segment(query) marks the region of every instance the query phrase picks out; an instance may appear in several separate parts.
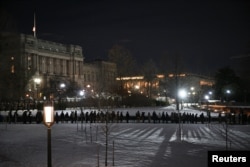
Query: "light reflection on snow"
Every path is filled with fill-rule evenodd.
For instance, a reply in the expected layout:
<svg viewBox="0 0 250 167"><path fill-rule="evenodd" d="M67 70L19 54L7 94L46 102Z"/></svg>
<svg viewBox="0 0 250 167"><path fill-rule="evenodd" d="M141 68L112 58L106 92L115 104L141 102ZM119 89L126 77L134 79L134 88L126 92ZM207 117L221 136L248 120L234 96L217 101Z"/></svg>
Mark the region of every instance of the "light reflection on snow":
<svg viewBox="0 0 250 167"><path fill-rule="evenodd" d="M219 146L225 146L226 139L225 138L225 129L223 129L223 126L219 125L213 125L212 130L213 128L213 131L209 128L205 126L204 127L190 130L190 129L185 130L181 129L181 141L184 141L189 143L202 145ZM229 148L241 149L245 149L245 145L249 145L250 143L250 134L244 133L239 131L231 130L229 126L227 134L228 136L228 142ZM178 140L178 130L176 130L172 135L169 140L169 142L179 141ZM247 140L242 140L242 138L244 138Z"/></svg>
<svg viewBox="0 0 250 167"><path fill-rule="evenodd" d="M174 164L178 163L178 157L182 157L184 161L194 161L198 158L206 160L206 149L211 148L216 148L225 149L225 131L224 126L217 124L210 125L194 124L183 124L181 127L181 138L180 138L178 124L160 124L124 123L122 124L114 124L109 137L108 160L108 164L112 165L112 143L114 140L115 146L115 166L126 167L170 166ZM105 137L101 128L104 124L92 124L90 129L90 124L84 124L83 128L77 129L77 124L55 124L52 129L52 135L53 167L76 167L81 166L92 167L97 166L97 151L99 147L100 166L104 166L105 148ZM8 125L7 129L3 128L6 125L0 124L0 166L7 166L18 167L22 166L26 167L30 166L34 167L45 166L46 162L46 128L42 125L38 125L34 124L28 125L19 124L15 125ZM230 149L250 149L250 134L248 126L229 126L228 137ZM197 167L201 164L194 164L193 167Z"/></svg>
<svg viewBox="0 0 250 167"><path fill-rule="evenodd" d="M169 140L169 142L172 142L177 140L177 136L176 133L177 133L176 130Z"/></svg>

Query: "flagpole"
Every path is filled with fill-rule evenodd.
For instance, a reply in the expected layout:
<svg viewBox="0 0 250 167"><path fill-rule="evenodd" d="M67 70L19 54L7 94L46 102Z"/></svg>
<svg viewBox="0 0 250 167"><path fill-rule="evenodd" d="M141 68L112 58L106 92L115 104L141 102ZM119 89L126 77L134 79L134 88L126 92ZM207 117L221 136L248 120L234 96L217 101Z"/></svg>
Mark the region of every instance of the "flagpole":
<svg viewBox="0 0 250 167"><path fill-rule="evenodd" d="M35 39L36 37L36 17L34 12L34 20L33 31L32 29Z"/></svg>

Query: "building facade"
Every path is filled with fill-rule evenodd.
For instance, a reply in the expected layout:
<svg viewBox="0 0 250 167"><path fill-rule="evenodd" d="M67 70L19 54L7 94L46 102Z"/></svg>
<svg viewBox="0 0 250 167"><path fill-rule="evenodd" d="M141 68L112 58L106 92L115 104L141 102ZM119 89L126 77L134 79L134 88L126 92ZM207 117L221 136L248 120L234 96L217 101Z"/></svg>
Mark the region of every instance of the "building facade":
<svg viewBox="0 0 250 167"><path fill-rule="evenodd" d="M141 76L131 76L121 77L117 77L116 80L122 84L122 89L125 90L126 90L127 94L131 95L132 94L139 94L147 96L147 97L156 98L159 94L161 90L161 82L165 79L164 75L155 75L155 76L151 81L147 81L143 75L139 75Z"/></svg>
<svg viewBox="0 0 250 167"><path fill-rule="evenodd" d="M155 98L163 96L175 96L176 92L176 80L178 77L178 87L189 89L192 87L196 89L196 93L204 92L212 87L214 83L213 79L204 76L200 76L192 74L182 74L178 75L170 74L168 76L162 75L156 75L150 81L143 76L133 76L117 78L117 67L115 63L101 60L96 60L90 63L84 63L84 57L81 46L75 45L58 43L40 39L30 35L7 33L0 33L0 54L1 58L0 65L0 71L2 75L0 75L0 100L4 98L11 99L30 98L35 99L56 98L62 95L63 91L66 95L66 90L70 90L74 92L71 96L77 96L77 91L84 90L87 96L95 96L97 97L102 95L106 97L113 93L117 93L121 89L125 90L129 94L137 93L142 94L148 97Z"/></svg>
<svg viewBox="0 0 250 167"><path fill-rule="evenodd" d="M110 91L115 87L116 65L113 63L105 61L97 60L90 63L84 63L84 58L81 46L75 45L70 45L39 39L31 35L7 33L0 33L0 53L1 59L0 70L5 75L1 75L0 88L1 92L3 92L0 96L1 100L4 97L8 99L33 98L34 99L55 98L59 96L67 89L71 89L77 96L77 91L91 89L91 91L97 93Z"/></svg>
<svg viewBox="0 0 250 167"><path fill-rule="evenodd" d="M156 99L162 99L164 97L168 97L175 98L176 94L176 89L185 89L189 95L191 100L193 101L197 101L201 99L202 94L209 93L207 92L211 91L214 84L214 80L213 79L206 76L199 75L186 73L185 73L177 75L173 74L163 75L158 74L150 81L146 81L144 76L135 76L116 78L117 81L122 82L122 86L128 93L129 94L142 94L148 97L150 97Z"/></svg>
<svg viewBox="0 0 250 167"><path fill-rule="evenodd" d="M100 95L107 96L107 93L111 94L116 92L116 81L115 79L117 75L117 68L116 64L111 62L100 60L96 60L89 63L84 63L83 69L84 87L85 92L86 90L86 95L98 96Z"/></svg>

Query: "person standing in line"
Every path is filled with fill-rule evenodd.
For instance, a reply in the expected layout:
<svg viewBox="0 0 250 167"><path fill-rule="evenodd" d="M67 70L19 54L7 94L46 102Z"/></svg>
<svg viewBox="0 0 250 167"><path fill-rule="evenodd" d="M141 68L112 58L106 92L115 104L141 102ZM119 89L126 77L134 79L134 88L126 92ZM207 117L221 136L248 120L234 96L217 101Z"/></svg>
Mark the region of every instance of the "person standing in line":
<svg viewBox="0 0 250 167"><path fill-rule="evenodd" d="M149 111L148 114L148 123L151 123L151 115Z"/></svg>
<svg viewBox="0 0 250 167"><path fill-rule="evenodd" d="M130 115L129 117L129 112L127 110L126 115L126 122L129 123Z"/></svg>

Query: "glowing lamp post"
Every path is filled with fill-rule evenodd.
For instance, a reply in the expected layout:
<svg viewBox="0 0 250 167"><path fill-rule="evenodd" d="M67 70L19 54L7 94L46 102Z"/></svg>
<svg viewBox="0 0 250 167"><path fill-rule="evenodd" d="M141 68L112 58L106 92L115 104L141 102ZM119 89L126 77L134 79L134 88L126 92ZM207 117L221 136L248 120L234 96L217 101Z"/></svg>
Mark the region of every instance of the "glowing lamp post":
<svg viewBox="0 0 250 167"><path fill-rule="evenodd" d="M176 98L181 99L181 109L183 109L183 99L187 96L187 92L183 89L179 89L181 90L178 90L178 97ZM182 129L180 123L181 125L181 116L179 108L179 103L177 104L178 106L178 111L179 125L179 134L178 132L179 136L179 139L182 140Z"/></svg>
<svg viewBox="0 0 250 167"><path fill-rule="evenodd" d="M54 109L53 102L49 102L45 104L44 105L43 121L45 125L46 127L47 125L47 161L48 167L51 167L52 166L51 157L51 127L54 123Z"/></svg>
<svg viewBox="0 0 250 167"><path fill-rule="evenodd" d="M36 94L37 98L38 100L39 98L39 92L38 88L39 88L41 82L41 78L34 78L34 81L36 85L37 96Z"/></svg>
<svg viewBox="0 0 250 167"><path fill-rule="evenodd" d="M178 93L179 97L180 99L181 97L181 109L183 109L183 99L186 98L187 94L186 90L182 89L181 90L180 89Z"/></svg>
<svg viewBox="0 0 250 167"><path fill-rule="evenodd" d="M211 117L210 113L211 115L209 108L209 102L210 96L209 95L205 95L204 97L206 101L206 106L208 119L209 124L211 121Z"/></svg>
<svg viewBox="0 0 250 167"><path fill-rule="evenodd" d="M226 100L228 103L229 97L230 93L231 95L231 90L226 90Z"/></svg>

